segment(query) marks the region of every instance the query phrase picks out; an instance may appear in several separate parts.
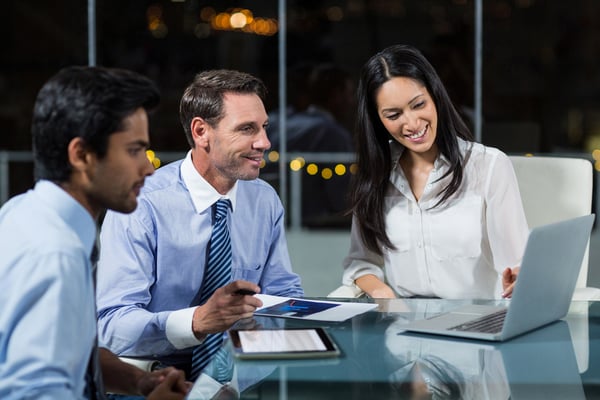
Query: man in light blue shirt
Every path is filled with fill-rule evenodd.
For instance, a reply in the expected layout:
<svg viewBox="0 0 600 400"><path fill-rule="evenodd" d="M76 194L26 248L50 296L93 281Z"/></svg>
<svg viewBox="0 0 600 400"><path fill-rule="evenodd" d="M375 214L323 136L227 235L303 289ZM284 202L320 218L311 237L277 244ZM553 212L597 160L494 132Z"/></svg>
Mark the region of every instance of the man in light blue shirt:
<svg viewBox="0 0 600 400"><path fill-rule="evenodd" d="M97 296L100 340L115 353L123 356L153 358L167 365L174 365L189 372L193 347L202 343L208 334L223 332L240 319L250 317L262 303L257 297L236 294L240 290L292 297L304 296L298 275L292 272L284 231L284 209L274 189L258 177L264 153L271 146L265 131L268 119L263 103L265 88L262 82L249 74L226 70L216 70L199 73L185 91L180 104L180 118L191 149L184 159L162 167L145 183L136 212L127 215L108 211L102 226ZM232 251L231 283L216 290L206 303L197 305L195 298L201 293L207 258L207 249L212 229L212 205L221 198L231 200L231 209L228 225Z"/></svg>
<svg viewBox="0 0 600 400"><path fill-rule="evenodd" d="M159 95L153 83L146 78L129 71L87 67L70 67L62 70L45 84L38 95L34 109L32 130L37 183L33 189L10 200L0 210L0 399L104 399L102 376L107 390L144 396L156 387L150 399L182 399L187 391L183 372L174 370L149 373L122 362L106 349L96 350L96 314L91 256L96 234L95 220L107 207L122 212L131 212L137 205L137 196L145 178L154 171L144 154L148 144L147 110L158 103Z"/></svg>

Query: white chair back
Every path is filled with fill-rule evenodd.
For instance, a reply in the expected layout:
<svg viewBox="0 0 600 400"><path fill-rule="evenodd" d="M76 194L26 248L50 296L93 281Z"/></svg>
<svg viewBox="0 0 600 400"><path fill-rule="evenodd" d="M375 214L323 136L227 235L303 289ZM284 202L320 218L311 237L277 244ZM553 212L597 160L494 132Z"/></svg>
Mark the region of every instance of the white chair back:
<svg viewBox="0 0 600 400"><path fill-rule="evenodd" d="M509 156L514 168L517 179L526 217L530 228L588 214L591 213L593 185L593 169L590 161L578 158L558 157L543 157ZM588 243L577 282L574 300L589 300L600 299L600 289L587 287L589 263L589 243ZM342 286L327 295L331 297L356 297L362 294L356 287Z"/></svg>
<svg viewBox="0 0 600 400"><path fill-rule="evenodd" d="M518 156L509 156L516 174L526 217L530 228L588 214L591 213L593 184L593 169L590 161L578 158L536 156L538 157ZM577 283L576 288L582 288L587 286L587 281L589 261L589 244L588 244Z"/></svg>

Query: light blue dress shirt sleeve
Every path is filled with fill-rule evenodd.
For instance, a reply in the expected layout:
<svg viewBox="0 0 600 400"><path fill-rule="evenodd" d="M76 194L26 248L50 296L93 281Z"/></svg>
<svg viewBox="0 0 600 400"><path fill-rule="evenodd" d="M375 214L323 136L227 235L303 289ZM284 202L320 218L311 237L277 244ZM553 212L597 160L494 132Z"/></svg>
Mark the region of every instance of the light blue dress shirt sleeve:
<svg viewBox="0 0 600 400"><path fill-rule="evenodd" d="M5 399L16 398L81 399L83 395L83 385L87 362L95 333L92 329L95 325L93 304L82 304L81 299L93 292L82 267L82 258L64 254L47 254L43 253L30 255L22 262L14 265L15 271L4 276L21 294L3 300L2 330L10 331L11 341L10 347L5 348L3 343L0 347L0 353L4 355L0 369L0 398ZM6 395L1 388L5 379L10 381L13 391ZM89 309L85 312L80 311L85 308Z"/></svg>
<svg viewBox="0 0 600 400"><path fill-rule="evenodd" d="M167 356L178 353L189 353L191 348L179 350L167 337L167 321L172 312L188 308L201 287L206 261L206 250L212 228L210 208L197 211L179 172L180 163L172 163L160 169L148 179L139 200L138 208L131 214L108 212L103 223L100 236L101 252L98 268L97 300L100 343L120 355L151 357ZM230 234L232 245L232 280L243 279L259 284L263 293L297 297L303 296L299 275L292 272L285 238L283 208L273 188L261 180L238 182L236 205L230 216ZM191 334L191 320L188 329Z"/></svg>
<svg viewBox="0 0 600 400"><path fill-rule="evenodd" d="M184 304L178 300L177 288L173 288L164 305L164 311L160 311L152 302L152 296L157 291L161 294L167 292L155 284L162 281L156 277L156 232L153 226L146 227L139 217L143 215L141 210L133 215L126 215L113 212L108 212L104 220L100 236L101 254L97 271L97 291L99 342L108 347L117 354L126 355L134 355L139 354L150 355L173 352L175 348L166 339L165 331L167 318L171 311ZM176 275L177 271L173 262L172 274ZM138 209L143 208L145 204L139 204ZM169 270L170 265L164 268Z"/></svg>
<svg viewBox="0 0 600 400"><path fill-rule="evenodd" d="M82 399L85 385L84 376L96 333L96 327L93 285L88 257L95 232L92 218L79 206L73 206L74 200L46 183L43 191L36 187L40 195L36 197L32 191L10 204L0 214L0 303L0 399ZM46 207L41 200L59 205L72 221L79 220L88 242L84 246L75 230L56 214L54 207Z"/></svg>

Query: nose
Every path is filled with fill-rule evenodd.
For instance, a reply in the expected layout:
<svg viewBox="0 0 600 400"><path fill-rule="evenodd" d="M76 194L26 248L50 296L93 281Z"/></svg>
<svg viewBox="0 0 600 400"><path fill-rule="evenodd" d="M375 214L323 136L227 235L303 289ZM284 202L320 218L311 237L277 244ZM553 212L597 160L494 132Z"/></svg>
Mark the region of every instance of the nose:
<svg viewBox="0 0 600 400"><path fill-rule="evenodd" d="M408 130L414 130L419 128L418 117L415 113L411 112L406 112L402 114L403 121L405 125Z"/></svg>
<svg viewBox="0 0 600 400"><path fill-rule="evenodd" d="M261 128L261 130L256 139L254 142L253 147L256 149L264 151L270 149L271 147L271 143L268 138L267 133L265 128Z"/></svg>
<svg viewBox="0 0 600 400"><path fill-rule="evenodd" d="M141 163L141 170L144 177L145 177L149 176L153 174L155 170L154 166L150 160L145 154Z"/></svg>

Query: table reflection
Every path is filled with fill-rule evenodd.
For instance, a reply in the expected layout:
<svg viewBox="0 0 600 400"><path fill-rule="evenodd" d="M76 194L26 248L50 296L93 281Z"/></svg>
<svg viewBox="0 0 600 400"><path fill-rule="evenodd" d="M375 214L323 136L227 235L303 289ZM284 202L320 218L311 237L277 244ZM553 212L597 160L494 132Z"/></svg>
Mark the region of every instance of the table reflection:
<svg viewBox="0 0 600 400"><path fill-rule="evenodd" d="M360 315L342 323L326 323L278 318L256 317L249 322L263 328L273 328L321 326L326 329L339 346L342 355L335 359L285 360L235 360L227 343L199 379L190 394L191 399L390 399L586 399L580 372L584 372L578 364L578 355L583 358L583 367L587 368L588 334L587 303L572 310L566 319L503 343L486 342L404 332L402 326L411 320L430 316L470 302L465 301L423 300L382 302L377 310Z"/></svg>

